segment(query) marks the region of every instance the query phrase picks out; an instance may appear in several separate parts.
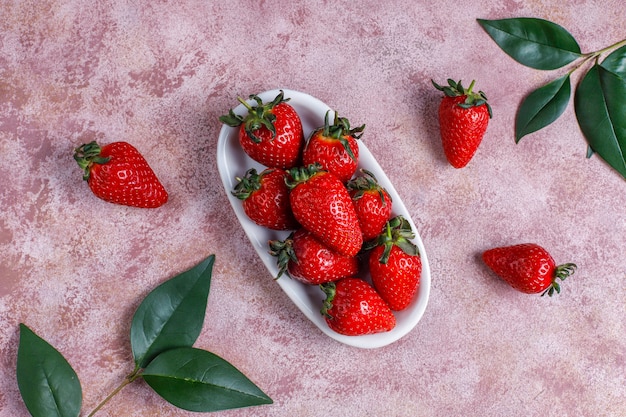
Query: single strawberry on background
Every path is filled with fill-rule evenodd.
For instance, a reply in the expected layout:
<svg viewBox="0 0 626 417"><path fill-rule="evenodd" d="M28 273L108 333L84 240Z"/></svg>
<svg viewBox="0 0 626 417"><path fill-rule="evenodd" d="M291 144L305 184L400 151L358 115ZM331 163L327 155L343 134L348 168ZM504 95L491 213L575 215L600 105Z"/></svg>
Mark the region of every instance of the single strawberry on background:
<svg viewBox="0 0 626 417"><path fill-rule="evenodd" d="M365 249L370 250L368 257L368 263L373 286L393 311L400 311L406 309L412 302L419 288L422 268L421 258L417 246L411 241L415 236L410 224L403 216L396 216L387 222L384 231L373 241L367 242Z"/></svg>
<svg viewBox="0 0 626 417"><path fill-rule="evenodd" d="M302 159L304 166L317 163L321 165L323 169L333 173L344 183L348 181L355 173L357 169L359 158L359 146L357 141L362 135L365 125L355 128L351 128L349 120L344 117L339 117L337 112L335 112L333 125L329 121L329 111L327 111L324 120L324 126L317 129L311 134L304 147Z"/></svg>
<svg viewBox="0 0 626 417"><path fill-rule="evenodd" d="M463 168L468 164L475 154L486 132L489 120L492 116L492 110L483 91L477 93L472 90L476 81L472 81L468 89L464 88L460 80L456 82L448 78L448 86L441 86L432 81L436 89L443 92L444 96L439 105L438 114L441 139L445 155L450 164L456 168Z"/></svg>
<svg viewBox="0 0 626 417"><path fill-rule="evenodd" d="M559 294L561 289L559 281L564 280L575 272L577 266L571 262L557 266L554 260L547 250L533 242L493 248L482 253L483 262L497 275L518 291L530 294L540 293L552 296L555 292Z"/></svg>
<svg viewBox="0 0 626 417"><path fill-rule="evenodd" d="M145 159L135 147L124 141L115 142L100 146L95 140L75 149L74 158L83 171L83 179L87 182L94 195L106 201L118 204L142 208L153 208L160 207L168 201L168 194L154 172Z"/></svg>
<svg viewBox="0 0 626 417"><path fill-rule="evenodd" d="M256 169L250 168L242 178L237 178L238 182L232 191L233 195L242 200L242 206L247 216L258 225L274 230L293 230L300 227L292 214L289 198L289 191L285 181L288 174L285 170L277 168L267 168L258 174Z"/></svg>
<svg viewBox="0 0 626 417"><path fill-rule="evenodd" d="M310 285L317 285L355 275L359 272L359 260L355 257L338 254L319 241L310 231L300 228L283 240L273 240L269 242L270 254L276 257L279 271L277 279L286 272L293 278Z"/></svg>
<svg viewBox="0 0 626 417"><path fill-rule="evenodd" d="M248 114L244 116L237 115L231 108L228 114L218 118L223 123L232 127L239 127L239 141L242 148L249 157L267 167L287 169L294 167L300 164L302 149L304 145L304 137L301 119L295 109L288 104L289 98L285 98L282 89L272 102L264 103L258 95L250 95L257 105L251 105L243 99L239 98L240 103L248 110Z"/></svg>
<svg viewBox="0 0 626 417"><path fill-rule="evenodd" d="M355 256L361 249L363 242L363 238L355 208L348 191L346 187L336 175L322 169L317 163L306 167L297 167L289 170L290 177L287 185L291 190L289 195L292 211L296 219L301 225L312 233L323 243L334 251L347 256Z"/></svg>
<svg viewBox="0 0 626 417"><path fill-rule="evenodd" d="M338 333L349 336L356 336L390 331L396 326L396 319L389 307L369 283L359 278L350 277L335 281L320 285L326 296L321 311L329 327Z"/></svg>

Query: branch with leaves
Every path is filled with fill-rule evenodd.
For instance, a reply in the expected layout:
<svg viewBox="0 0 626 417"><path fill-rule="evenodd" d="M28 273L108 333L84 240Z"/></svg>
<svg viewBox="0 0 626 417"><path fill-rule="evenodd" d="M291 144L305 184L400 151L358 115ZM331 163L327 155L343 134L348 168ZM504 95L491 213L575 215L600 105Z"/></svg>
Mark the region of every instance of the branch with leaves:
<svg viewBox="0 0 626 417"><path fill-rule="evenodd" d="M213 353L193 347L203 325L215 256L211 256L198 265L163 283L146 296L135 313L131 323L130 339L135 365L134 369L87 417L91 417L127 385L141 378L158 394L168 402L181 409L199 412L208 412L266 404L271 404L272 400L243 374L231 364ZM82 389L76 373L61 353L21 323L17 363L17 379L20 392L28 410L33 417L79 417L82 405Z"/></svg>
<svg viewBox="0 0 626 417"><path fill-rule="evenodd" d="M560 117L567 107L571 94L571 74L591 62L591 66L577 86L574 98L575 112L579 126L588 143L588 157L596 153L626 179L626 39L595 52L582 53L579 44L566 29L550 21L533 18L512 18L499 20L477 19L480 25L504 52L522 65L539 70L557 70L573 63L573 67L564 74L545 85L531 92L522 102L516 115L515 139L518 143L522 137L546 127ZM601 62L601 55L610 54Z"/></svg>

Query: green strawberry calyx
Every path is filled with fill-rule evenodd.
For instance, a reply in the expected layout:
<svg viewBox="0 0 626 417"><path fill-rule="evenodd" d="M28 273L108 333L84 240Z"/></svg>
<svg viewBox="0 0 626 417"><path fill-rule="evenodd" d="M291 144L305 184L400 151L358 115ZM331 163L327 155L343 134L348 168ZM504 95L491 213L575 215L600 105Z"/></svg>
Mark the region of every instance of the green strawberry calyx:
<svg viewBox="0 0 626 417"><path fill-rule="evenodd" d="M326 296L325 300L323 302L321 310L321 314L329 319L333 319L333 315L330 315L328 311L332 308L333 304L332 303L335 297L336 293L336 286L335 282L328 282L320 285L319 286Z"/></svg>
<svg viewBox="0 0 626 417"><path fill-rule="evenodd" d="M541 295L542 297L547 293L551 298L555 292L558 294L560 293L560 285L557 280L564 281L568 277L572 275L577 270L577 265L573 263L568 263L561 265L557 266L555 270L554 277L550 285Z"/></svg>
<svg viewBox="0 0 626 417"><path fill-rule="evenodd" d="M95 140L91 142L80 146L75 149L74 158L83 171L83 178L85 181L89 180L92 164L105 164L110 161L111 157L105 157L101 156L101 148Z"/></svg>
<svg viewBox="0 0 626 417"><path fill-rule="evenodd" d="M349 120L347 118L338 116L338 112L334 112L334 119L333 124L330 124L329 117L330 110L328 110L325 115L323 127L316 130L313 134L320 133L325 138L338 140L353 161L356 161L356 157L350 147L347 137L351 136L356 139L360 139L365 128L365 124L355 128L351 128Z"/></svg>
<svg viewBox="0 0 626 417"><path fill-rule="evenodd" d="M306 182L318 174L327 173L318 162L307 166L299 167L295 167L287 170L288 175L285 179L285 183L289 189L293 189L300 184Z"/></svg>
<svg viewBox="0 0 626 417"><path fill-rule="evenodd" d="M355 191L351 198L354 200L358 200L367 192L377 192L384 207L387 203L386 198L391 201L391 197L385 194L384 189L378 182L374 174L367 170L362 168L360 171L363 175L357 176L346 183L346 186L349 191Z"/></svg>
<svg viewBox="0 0 626 417"><path fill-rule="evenodd" d="M289 277L288 266L290 261L294 262L298 262L297 256L293 247L293 239L294 233L292 233L284 240L270 240L268 244L270 249L269 254L275 257L278 269L278 273L275 279L279 279L285 272Z"/></svg>
<svg viewBox="0 0 626 417"><path fill-rule="evenodd" d="M256 143L259 143L263 140L253 133L263 127L267 128L272 134L272 140L276 135L276 130L274 124L276 117L273 110L278 104L289 101L289 98L284 99L284 93L281 89L279 94L270 102L264 104L261 98L257 95L250 95L249 98L255 101L257 105L251 105L245 100L239 97L238 100L249 112L245 117L234 113L233 109L230 109L228 114L219 117L220 122L232 127L237 127L243 124L247 135Z"/></svg>
<svg viewBox="0 0 626 417"><path fill-rule="evenodd" d="M369 250L379 246L384 246L384 250L379 259L380 264L387 264L393 245L398 246L405 254L412 256L419 256L419 250L415 244L411 241L415 236L410 224L403 216L399 215L391 219L386 223L384 231L376 238L364 245L364 250Z"/></svg>
<svg viewBox="0 0 626 417"><path fill-rule="evenodd" d="M432 83L436 89L443 92L447 97L455 97L466 96L466 100L457 105L463 108L468 109L474 107L478 107L482 105L486 105L489 115L492 119L492 109L484 92L483 91L473 92L473 90L475 83L474 79L466 90L459 79L458 83L451 79L447 79L448 85L446 86L442 86L431 80Z"/></svg>
<svg viewBox="0 0 626 417"><path fill-rule="evenodd" d="M236 197L241 200L245 200L250 197L250 195L261 188L261 181L263 174L258 174L255 168L250 168L245 174L242 178L236 176L236 179L238 182L231 193Z"/></svg>

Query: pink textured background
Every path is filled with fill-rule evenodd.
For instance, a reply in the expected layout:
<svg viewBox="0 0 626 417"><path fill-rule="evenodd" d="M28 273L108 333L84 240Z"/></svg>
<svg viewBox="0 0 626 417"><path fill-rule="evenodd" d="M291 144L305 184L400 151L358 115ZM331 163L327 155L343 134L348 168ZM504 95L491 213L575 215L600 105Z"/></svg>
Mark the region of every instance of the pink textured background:
<svg viewBox="0 0 626 417"><path fill-rule="evenodd" d="M626 416L626 262L626 181L597 158L585 159L586 144L578 128L572 104L555 124L514 144L513 131L516 108L526 93L560 74L523 68L500 51L474 19L535 16L560 23L573 34L587 53L625 38L623 1L477 1L462 6L456 1L280 1L2 0L0 6L0 416L27 416L15 378L19 323L23 321L62 352L77 372L84 390L84 411L90 411L133 367L128 336L133 311L150 289L214 253L217 257L205 325L196 346L210 350L234 364L274 399L273 405L217 413L224 416L582 416ZM408 336L385 348L364 351L334 342L314 327L284 295L253 252L229 205L219 180L215 157L220 115L237 104L236 97L276 88L290 88L317 96L356 124L367 123L363 140L388 175L410 211L425 244L432 270L432 295L424 318ZM90 140L127 140L141 150L170 193L170 202L158 210L140 210L104 203L91 195L72 156L73 147ZM439 93L430 86L431 78L443 83L447 77L476 82L491 100L495 114L480 150L468 167L457 171L446 163L439 140L436 110ZM580 268L558 297L548 299L516 293L489 273L477 257L485 248L534 240L548 249L559 263L576 262ZM140 381L123 390L98 416L192 416L164 402Z"/></svg>

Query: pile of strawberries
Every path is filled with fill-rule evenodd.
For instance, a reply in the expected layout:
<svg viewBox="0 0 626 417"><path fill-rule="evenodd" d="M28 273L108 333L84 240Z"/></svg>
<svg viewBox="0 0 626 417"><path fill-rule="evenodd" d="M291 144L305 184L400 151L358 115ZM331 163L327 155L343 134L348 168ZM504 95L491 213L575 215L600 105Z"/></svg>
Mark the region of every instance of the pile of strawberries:
<svg viewBox="0 0 626 417"><path fill-rule="evenodd" d="M269 252L276 257L280 276L286 274L308 285L319 285L327 296L320 309L330 328L344 335L360 335L392 330L395 325L394 311L407 309L419 288L422 265L418 249L411 241L415 236L407 220L400 216L392 217L392 201L386 190L379 185L374 175L363 169L357 172L359 157L358 139L366 126L351 128L348 120L335 114L331 124L328 111L324 121L305 141L300 117L281 91L271 102L265 103L256 95L249 96L257 105L239 99L249 112L245 117L231 111L219 119L225 124L239 128L239 143L249 157L266 167L261 173L251 168L239 180L232 193L241 199L245 213L256 223L269 229L293 231L284 241L269 241ZM74 157L94 195L108 202L142 208L157 208L168 202L168 193L139 151L127 142L120 141L101 146L94 141L75 148ZM434 87L443 93L438 113L442 146L449 163L456 168L464 168L477 151L493 114L483 91L473 92L474 81L467 90L458 82L448 79L445 87L433 82ZM560 292L560 283L577 270L574 263L557 265L547 250L534 243L523 243L486 250L482 255L483 262L497 275L518 291L552 295ZM368 270L372 280L365 280Z"/></svg>
<svg viewBox="0 0 626 417"><path fill-rule="evenodd" d="M285 274L307 285L319 285L327 296L320 310L331 329L343 335L361 335L387 331L395 327L396 321L393 312L403 310L410 305L419 287L422 265L418 250L411 241L415 236L408 221L401 216L392 217L392 199L373 174L365 170L358 170L359 152L358 140L366 126L352 128L348 120L335 114L333 120L329 120L329 111L325 115L324 125L317 127L305 141L300 117L281 91L271 102L265 103L256 95L249 96L257 103L253 105L239 99L249 112L244 116L236 115L233 110L219 119L225 124L238 128L239 143L249 157L266 167L261 173L251 167L231 191L242 201L244 213L255 223L270 229L293 231L286 239L269 241L269 252L276 257L279 273L277 278ZM372 281L364 279L368 270Z"/></svg>

